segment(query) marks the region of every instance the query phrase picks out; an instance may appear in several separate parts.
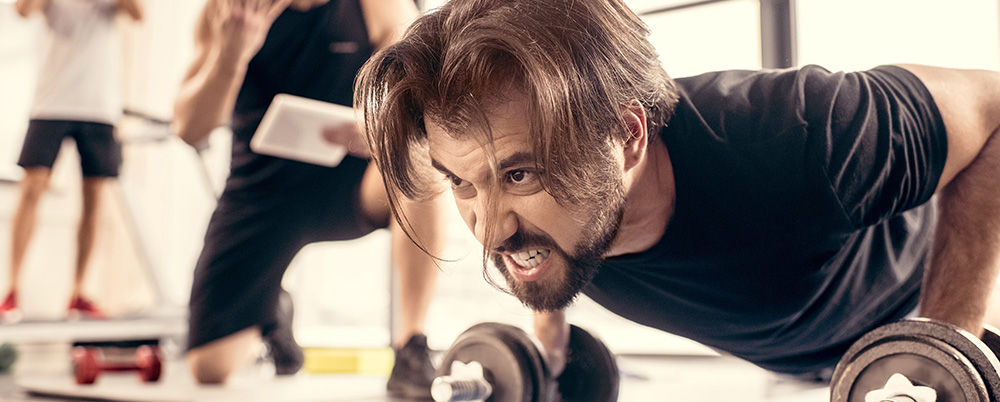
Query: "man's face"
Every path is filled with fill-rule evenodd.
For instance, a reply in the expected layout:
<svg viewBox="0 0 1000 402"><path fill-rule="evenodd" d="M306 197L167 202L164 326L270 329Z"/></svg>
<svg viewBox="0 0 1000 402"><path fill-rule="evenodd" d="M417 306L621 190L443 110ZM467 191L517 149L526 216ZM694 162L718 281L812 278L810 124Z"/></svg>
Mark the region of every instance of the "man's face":
<svg viewBox="0 0 1000 402"><path fill-rule="evenodd" d="M428 145L434 166L444 174L452 188L460 214L486 250L509 285L511 292L529 308L547 311L566 308L596 273L603 253L613 237L620 221L625 198L620 195L601 198L600 205L564 206L543 189L539 168L534 165L534 150L529 138L526 108L522 101L506 103L493 111L488 120L494 137L493 148L481 146L474 135L456 132L458 139L452 137L429 116L427 120ZM496 168L490 167L488 152L495 152ZM621 186L621 176L616 179ZM500 177L499 185L494 177Z"/></svg>

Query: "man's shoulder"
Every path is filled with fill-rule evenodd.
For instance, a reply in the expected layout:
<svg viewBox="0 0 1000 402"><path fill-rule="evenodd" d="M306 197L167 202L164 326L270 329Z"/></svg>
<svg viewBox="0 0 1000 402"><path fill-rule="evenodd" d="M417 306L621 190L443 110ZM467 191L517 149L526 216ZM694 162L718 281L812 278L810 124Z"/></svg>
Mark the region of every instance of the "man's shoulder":
<svg viewBox="0 0 1000 402"><path fill-rule="evenodd" d="M823 67L816 65L807 65L799 68L749 70L741 69L713 71L691 76L682 77L675 80L680 88L685 92L692 95L704 94L709 95L745 95L751 91L760 92L766 92L771 89L787 87L796 85L817 84L840 80L844 74L843 72L833 72Z"/></svg>

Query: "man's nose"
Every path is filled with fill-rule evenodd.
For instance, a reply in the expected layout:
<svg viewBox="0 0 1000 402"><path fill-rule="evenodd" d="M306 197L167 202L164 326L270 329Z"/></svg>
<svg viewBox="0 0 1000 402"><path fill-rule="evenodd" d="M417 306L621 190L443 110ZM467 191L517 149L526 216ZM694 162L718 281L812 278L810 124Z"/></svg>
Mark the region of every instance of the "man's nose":
<svg viewBox="0 0 1000 402"><path fill-rule="evenodd" d="M494 249L502 242L516 233L518 225L517 216L512 209L507 206L502 199L492 199L489 197L481 197L477 201L475 207L476 220L474 232L476 237L483 245L486 249Z"/></svg>

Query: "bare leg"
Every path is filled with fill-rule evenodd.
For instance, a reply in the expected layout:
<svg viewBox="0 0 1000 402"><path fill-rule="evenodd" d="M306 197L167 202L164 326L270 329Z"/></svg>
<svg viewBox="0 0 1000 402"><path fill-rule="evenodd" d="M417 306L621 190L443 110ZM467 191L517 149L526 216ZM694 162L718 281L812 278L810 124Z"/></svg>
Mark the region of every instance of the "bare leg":
<svg viewBox="0 0 1000 402"><path fill-rule="evenodd" d="M51 168L37 167L25 169L24 177L20 184L20 195L13 219L12 226L12 242L10 284L10 291L17 291L22 267L25 255L36 225L37 207L43 194L48 187L51 176Z"/></svg>
<svg viewBox="0 0 1000 402"><path fill-rule="evenodd" d="M399 279L400 315L399 330L392 342L394 347L401 348L412 335L424 333L425 320L436 285L439 268L435 260L411 241L391 216L388 206L388 200L381 177L373 162L366 171L362 187L363 212L372 220L383 219L391 219L390 228L392 235L392 261ZM431 201L419 203L405 201L401 206L413 229L412 233L424 248L435 256L440 256L445 240L440 211L446 199L439 197Z"/></svg>
<svg viewBox="0 0 1000 402"><path fill-rule="evenodd" d="M252 364L261 346L261 330L257 327L250 327L214 341L192 349L185 356L194 378L201 384L223 384L231 374Z"/></svg>
<svg viewBox="0 0 1000 402"><path fill-rule="evenodd" d="M425 250L421 250L404 232L394 220L391 225L392 239L392 260L399 279L400 315L400 327L393 346L402 347L412 335L424 333L426 317L433 297L440 268L433 257L441 257L446 238L442 229L444 225L440 221L440 199L427 203L407 203L403 205L405 216L409 217L416 237Z"/></svg>
<svg viewBox="0 0 1000 402"><path fill-rule="evenodd" d="M96 230L96 225L99 214L102 193L105 183L110 179L101 177L84 177L82 185L82 211L77 235L77 256L72 294L72 298L82 296L82 288L90 256L92 252Z"/></svg>

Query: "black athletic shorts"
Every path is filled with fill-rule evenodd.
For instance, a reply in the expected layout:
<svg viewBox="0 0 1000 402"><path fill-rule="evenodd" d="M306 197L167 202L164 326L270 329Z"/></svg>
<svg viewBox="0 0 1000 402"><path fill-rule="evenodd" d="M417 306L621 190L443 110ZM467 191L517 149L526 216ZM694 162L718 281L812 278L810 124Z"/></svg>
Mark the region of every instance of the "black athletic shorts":
<svg viewBox="0 0 1000 402"><path fill-rule="evenodd" d="M203 248L195 269L189 304L188 350L256 325L266 335L274 325L282 277L293 258L304 246L315 242L357 239L379 228L358 217L360 182L368 162L348 156L337 168L329 168L312 165L285 166L284 172L291 168L298 177L309 176L311 185L297 189L272 189L261 184L249 189L226 188L209 222ZM275 161L272 165L295 165L295 162ZM239 179L231 177L229 183Z"/></svg>
<svg viewBox="0 0 1000 402"><path fill-rule="evenodd" d="M110 124L92 122L31 119L29 124L18 162L19 166L26 168L39 167L52 168L65 138L73 138L79 153L83 177L117 177L122 160L121 145L114 135L114 126Z"/></svg>

